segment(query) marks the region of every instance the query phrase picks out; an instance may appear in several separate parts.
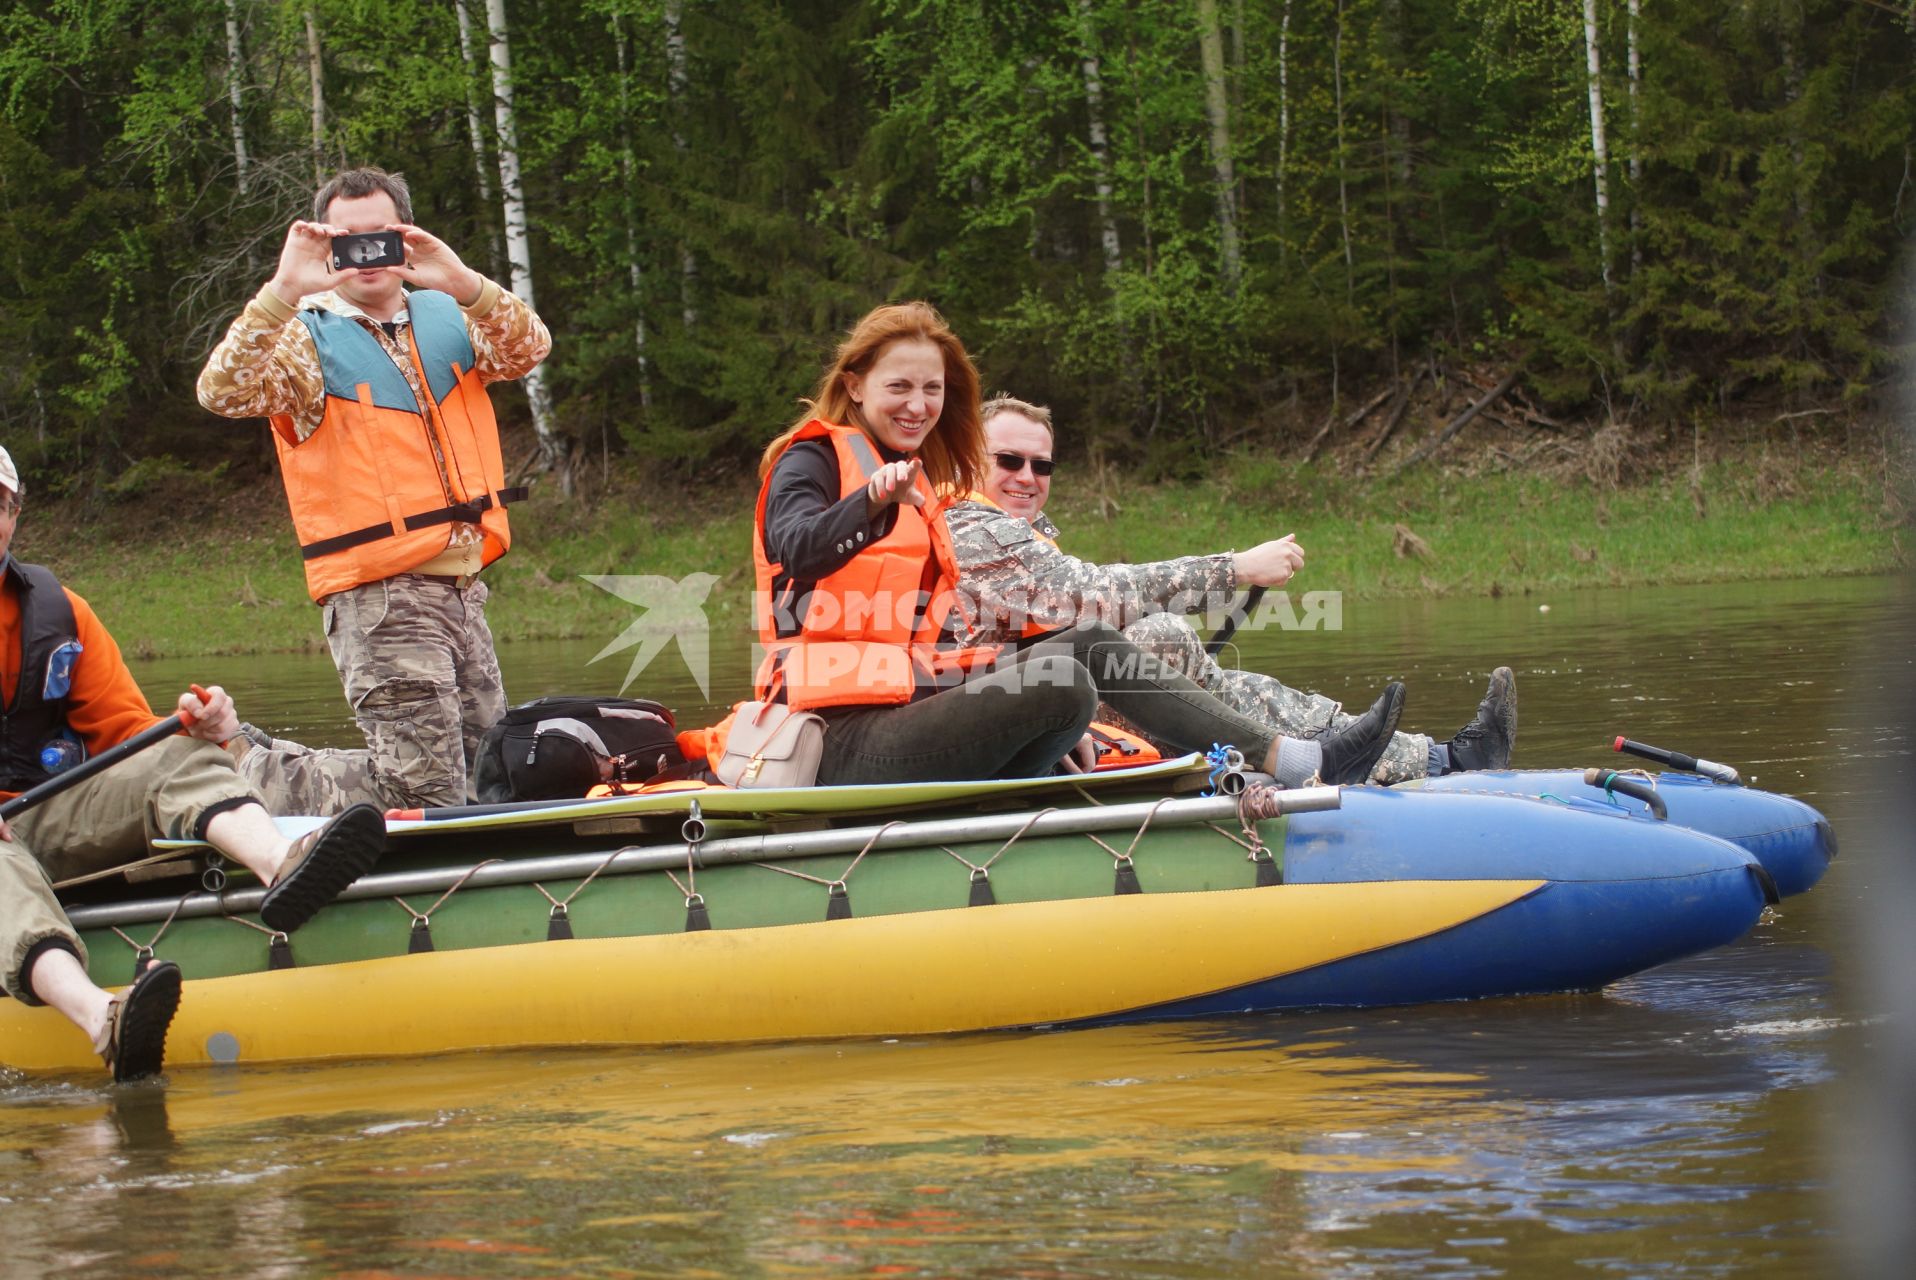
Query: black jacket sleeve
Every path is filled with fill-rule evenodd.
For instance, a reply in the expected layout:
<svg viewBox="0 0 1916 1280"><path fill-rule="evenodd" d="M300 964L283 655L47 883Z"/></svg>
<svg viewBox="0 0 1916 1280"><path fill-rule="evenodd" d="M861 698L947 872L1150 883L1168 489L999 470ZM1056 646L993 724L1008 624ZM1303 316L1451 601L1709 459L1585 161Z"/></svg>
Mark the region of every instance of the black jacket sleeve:
<svg viewBox="0 0 1916 1280"><path fill-rule="evenodd" d="M839 480L837 459L829 442L803 439L787 449L774 466L765 508L765 545L768 558L783 569L782 577L812 583L840 569L871 542L886 536L895 521L896 505L888 505L876 520L868 519L866 498L862 489L842 499L838 497Z"/></svg>

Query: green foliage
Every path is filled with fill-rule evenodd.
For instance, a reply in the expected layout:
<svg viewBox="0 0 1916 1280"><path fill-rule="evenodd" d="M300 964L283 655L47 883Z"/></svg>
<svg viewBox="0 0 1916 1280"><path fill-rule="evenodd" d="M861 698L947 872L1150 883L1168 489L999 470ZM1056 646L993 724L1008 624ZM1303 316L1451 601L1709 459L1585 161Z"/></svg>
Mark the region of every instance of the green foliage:
<svg viewBox="0 0 1916 1280"><path fill-rule="evenodd" d="M104 486L104 493L114 501L146 499L184 491L211 493L227 481L228 464L223 462L211 468L200 468L184 462L170 454L142 456Z"/></svg>
<svg viewBox="0 0 1916 1280"><path fill-rule="evenodd" d="M978 355L989 386L1053 403L1083 448L1181 474L1297 399L1345 399L1430 357L1527 363L1530 385L1561 408L1676 414L1743 395L1865 396L1908 341L1890 324L1893 248L1916 221L1911 21L1894 6L1838 0L1670 1L1598 5L1610 206L1599 220L1582 6L1562 0L1283 0L1222 6L1230 191L1219 193L1194 1L989 0L509 0L518 128L540 307L557 338L550 369L562 429L592 451L626 451L683 472L748 471L758 444L793 416L833 338L876 302L922 296L942 307ZM409 174L419 220L499 277L498 156L482 0L469 0L480 59L469 65L446 0L251 0L239 5L241 60L228 60L225 0L0 0L0 428L96 486L144 455L225 455L235 437L197 410L190 387L206 348L261 281L318 177L344 164L378 163ZM1228 213L1243 245L1242 281L1230 286L1221 227ZM320 44L321 136L314 142L309 28Z"/></svg>

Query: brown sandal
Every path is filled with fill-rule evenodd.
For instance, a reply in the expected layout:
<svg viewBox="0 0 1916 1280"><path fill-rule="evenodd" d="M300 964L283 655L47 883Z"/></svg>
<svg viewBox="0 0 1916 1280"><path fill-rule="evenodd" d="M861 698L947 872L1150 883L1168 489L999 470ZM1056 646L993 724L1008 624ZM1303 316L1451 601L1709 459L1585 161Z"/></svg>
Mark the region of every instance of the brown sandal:
<svg viewBox="0 0 1916 1280"><path fill-rule="evenodd" d="M178 964L158 960L147 967L130 987L111 998L106 1024L93 1046L111 1071L115 1083L126 1083L156 1075L162 1070L167 1034L180 1002L182 977Z"/></svg>

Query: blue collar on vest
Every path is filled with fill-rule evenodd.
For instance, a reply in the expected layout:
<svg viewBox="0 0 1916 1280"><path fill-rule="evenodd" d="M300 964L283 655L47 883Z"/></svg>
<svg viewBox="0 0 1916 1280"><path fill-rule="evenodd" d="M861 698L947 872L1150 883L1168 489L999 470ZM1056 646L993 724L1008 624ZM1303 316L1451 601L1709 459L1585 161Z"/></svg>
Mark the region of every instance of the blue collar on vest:
<svg viewBox="0 0 1916 1280"><path fill-rule="evenodd" d="M375 407L416 414L420 410L411 388L392 356L360 319L309 306L297 314L313 338L319 357L327 395L356 400L358 385L366 384ZM411 338L427 377L428 386L435 403L443 402L457 386L456 366L461 374L472 370L475 353L458 304L450 295L435 290L417 290L406 295Z"/></svg>

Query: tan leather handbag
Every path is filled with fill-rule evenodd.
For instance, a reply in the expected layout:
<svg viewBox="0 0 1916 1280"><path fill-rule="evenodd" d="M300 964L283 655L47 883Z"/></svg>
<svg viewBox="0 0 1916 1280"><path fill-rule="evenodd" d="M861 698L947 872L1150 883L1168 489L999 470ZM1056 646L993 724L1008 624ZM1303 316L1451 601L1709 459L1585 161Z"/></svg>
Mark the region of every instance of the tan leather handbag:
<svg viewBox="0 0 1916 1280"><path fill-rule="evenodd" d="M712 769L723 784L738 788L808 787L814 784L822 755L825 723L817 714L793 710L783 703L741 702L735 709L723 756Z"/></svg>

